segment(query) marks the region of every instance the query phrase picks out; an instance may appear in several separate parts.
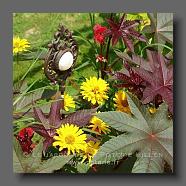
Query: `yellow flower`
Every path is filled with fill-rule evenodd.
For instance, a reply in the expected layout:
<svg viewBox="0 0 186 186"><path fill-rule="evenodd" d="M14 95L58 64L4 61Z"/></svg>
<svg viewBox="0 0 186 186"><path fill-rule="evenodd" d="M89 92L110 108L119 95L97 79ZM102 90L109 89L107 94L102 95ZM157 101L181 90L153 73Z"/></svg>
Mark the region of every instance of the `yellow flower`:
<svg viewBox="0 0 186 186"><path fill-rule="evenodd" d="M140 25L140 30L141 30L146 26L151 24L150 20L147 13L130 13L132 14L127 14L127 19L130 20L142 20L142 23Z"/></svg>
<svg viewBox="0 0 186 186"><path fill-rule="evenodd" d="M68 113L69 109L70 108L75 108L75 102L71 96L66 93L64 95L64 107L65 111L67 111Z"/></svg>
<svg viewBox="0 0 186 186"><path fill-rule="evenodd" d="M82 130L78 127L72 124L68 124L68 123L64 125L58 129L57 128L56 133L59 135L52 137L57 141L53 142L53 146L59 146L59 151L63 151L61 150L66 149L68 150L68 155L72 152L73 155L76 151L78 154L80 150L84 150L86 146L86 138L87 140L86 134L84 134Z"/></svg>
<svg viewBox="0 0 186 186"><path fill-rule="evenodd" d="M20 52L27 51L27 47L28 49L30 47L30 43L26 40L28 39L21 39L18 37L14 37L13 40L13 54L16 54Z"/></svg>
<svg viewBox="0 0 186 186"><path fill-rule="evenodd" d="M116 104L114 104L116 108L117 111L119 111L127 113L131 113L127 100L127 97L125 92L121 90L120 90L116 93L115 94L115 98L112 100L114 100Z"/></svg>
<svg viewBox="0 0 186 186"><path fill-rule="evenodd" d="M82 153L82 158L83 156L82 162L85 162L83 161L88 160L89 162L90 163L92 159L97 152L99 148L100 143L99 141L95 142L93 141L89 141L87 144L86 148L85 149Z"/></svg>
<svg viewBox="0 0 186 186"><path fill-rule="evenodd" d="M94 115L90 121L91 125L90 123L89 128L90 128L94 131L99 132L101 134L102 133L107 134L105 133L110 132L109 126L104 122L102 120L95 116Z"/></svg>
<svg viewBox="0 0 186 186"><path fill-rule="evenodd" d="M82 91L81 92L82 96L83 94L83 99L87 99L89 101L94 105L97 103L100 105L104 103L104 101L108 99L107 92L109 90L108 83L104 80L100 78L98 79L95 77L90 77L90 79L86 79L86 81L82 83L81 87L80 87Z"/></svg>
<svg viewBox="0 0 186 186"><path fill-rule="evenodd" d="M153 114L158 110L156 108L152 107L151 107L148 109L151 114Z"/></svg>

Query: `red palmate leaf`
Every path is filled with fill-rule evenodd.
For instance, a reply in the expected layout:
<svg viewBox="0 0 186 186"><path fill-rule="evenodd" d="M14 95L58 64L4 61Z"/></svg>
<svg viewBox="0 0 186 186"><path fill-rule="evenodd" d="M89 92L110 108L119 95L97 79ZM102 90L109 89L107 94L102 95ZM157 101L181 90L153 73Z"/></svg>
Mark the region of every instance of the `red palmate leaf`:
<svg viewBox="0 0 186 186"><path fill-rule="evenodd" d="M49 114L42 113L44 112L39 108L35 108L33 109L34 111L35 116L36 120L43 124L43 126L47 129L52 128L50 127L57 128L60 126L62 119L60 114L61 104L62 106L62 101L60 92L57 92L54 98L54 102L51 105Z"/></svg>
<svg viewBox="0 0 186 186"><path fill-rule="evenodd" d="M133 93L140 99L141 99L143 95L143 91L146 85L146 82L136 73L135 72L126 62L125 65L125 66L128 71L127 73L123 72L116 72L112 73L112 75L115 79L120 81L120 83L116 84L116 87L121 88L128 88L129 91Z"/></svg>
<svg viewBox="0 0 186 186"><path fill-rule="evenodd" d="M144 80L148 82L148 83L143 93L143 98L142 100L144 104L148 103L154 99L156 95L161 95L163 100L168 104L170 112L173 113L173 65L171 64L167 65L166 63L166 59L161 55L163 54L153 51L149 51L148 54L148 59L150 59L146 62L149 63L150 69L151 70L146 70L146 69L139 67L141 68L135 67L134 69L137 74Z"/></svg>
<svg viewBox="0 0 186 186"><path fill-rule="evenodd" d="M61 124L61 117L60 112L62 104L61 95L60 91L59 93L58 91L55 97L55 101L56 100L58 101L53 102L51 105L50 113L49 113L48 117L50 125L54 126L58 126L57 127Z"/></svg>
<svg viewBox="0 0 186 186"><path fill-rule="evenodd" d="M79 126L83 126L89 123L90 119L91 119L93 114L96 113L97 109L97 108L93 109L80 110L74 113L73 113L62 120L62 124L69 123L71 123Z"/></svg>
<svg viewBox="0 0 186 186"><path fill-rule="evenodd" d="M120 22L116 22L112 19L107 19L107 21L110 27L110 29L106 30L105 33L106 36L112 36L112 45L115 45L121 37L126 46L128 47L130 51L134 51L134 47L131 38L134 38L144 42L146 42L146 38L141 34L133 28L140 24L140 21L138 20L125 20L125 16L123 15L119 21Z"/></svg>
<svg viewBox="0 0 186 186"><path fill-rule="evenodd" d="M117 85L118 87L122 87L129 88L129 89L130 91L134 93L140 98L139 95L143 95L143 99L142 100L144 104L148 103L154 100L155 101L155 105L157 106L162 102L162 98L169 106L169 110L173 113L173 66L170 62L171 60L166 57L162 56L159 52L147 50L147 60L142 58L141 57L134 54L131 55L131 57L127 54L126 53L116 52L117 55L124 60L126 69L129 71L129 75L124 76L119 73L118 72L114 75L116 79L121 80L123 79L124 83ZM125 77L127 76L131 78L128 81ZM130 66L128 65L130 62ZM141 85L141 87L138 86ZM131 87L132 91L130 89Z"/></svg>
<svg viewBox="0 0 186 186"><path fill-rule="evenodd" d="M35 119L38 121L38 124L35 124L30 127L37 133L43 137L44 137L45 140L43 142L43 149L44 151L51 145L53 141L53 137L55 134L56 129L60 127L62 125L68 123L80 126L84 126L84 125L88 124L92 116L92 114L96 113L97 109L98 108L94 109L81 110L74 113L70 114L66 117L62 117L60 113L62 103L61 96L60 92L57 92L54 99L57 100L51 104L51 106L49 114L45 114L40 108L34 108Z"/></svg>
<svg viewBox="0 0 186 186"><path fill-rule="evenodd" d="M43 151L46 151L47 150L49 146L51 146L54 140L53 141L53 137L55 134L55 129L46 129L43 125L37 124L35 124L30 127L37 133L42 136L45 140L43 142Z"/></svg>

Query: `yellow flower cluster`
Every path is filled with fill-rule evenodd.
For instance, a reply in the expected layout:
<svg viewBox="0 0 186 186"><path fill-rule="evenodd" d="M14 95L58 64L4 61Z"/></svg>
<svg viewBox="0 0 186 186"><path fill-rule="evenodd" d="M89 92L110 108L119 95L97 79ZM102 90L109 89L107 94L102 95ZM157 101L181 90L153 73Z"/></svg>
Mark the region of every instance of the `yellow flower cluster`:
<svg viewBox="0 0 186 186"><path fill-rule="evenodd" d="M94 105L97 103L97 104L101 105L105 102L104 101L108 99L107 93L108 93L109 88L108 83L104 80L100 78L99 79L95 77L90 77L90 79L86 79L86 81L82 83L81 87L79 88L82 90L81 93L83 95L83 99L87 99L89 101Z"/></svg>
<svg viewBox="0 0 186 186"><path fill-rule="evenodd" d="M27 51L27 50L30 46L30 44L27 39L21 39L18 37L14 37L13 40L13 54L16 54L20 52Z"/></svg>
<svg viewBox="0 0 186 186"><path fill-rule="evenodd" d="M93 142L95 141L88 141L86 134L77 126L73 124L69 124L67 123L56 130L56 134L54 138L53 146L59 146L59 151L66 150L68 155L78 153L82 156L82 163L86 160L90 162L99 149L100 141ZM81 87L83 98L91 102L93 105L98 104L102 104L108 98L107 94L109 89L107 82L100 78L99 79L95 77L90 77L90 79L86 79L86 81L82 83ZM109 126L103 121L97 117L93 116L90 121L89 128L97 133L97 135L106 134L110 132ZM131 113L127 100L125 92L121 90L115 93L115 98L114 98L116 110L128 113ZM64 95L64 109L69 112L69 108L75 108L75 103L72 97L66 93Z"/></svg>
<svg viewBox="0 0 186 186"><path fill-rule="evenodd" d="M65 150L66 148L68 155L71 154L80 153L83 159L82 160L83 163L85 160L91 161L93 157L97 152L98 151L100 142L97 141L97 142L92 141L86 142L87 141L87 137L83 130L78 127L78 126L72 124L68 124L63 125L55 131L57 135L53 137L55 141L53 142L53 146L59 146L59 151Z"/></svg>

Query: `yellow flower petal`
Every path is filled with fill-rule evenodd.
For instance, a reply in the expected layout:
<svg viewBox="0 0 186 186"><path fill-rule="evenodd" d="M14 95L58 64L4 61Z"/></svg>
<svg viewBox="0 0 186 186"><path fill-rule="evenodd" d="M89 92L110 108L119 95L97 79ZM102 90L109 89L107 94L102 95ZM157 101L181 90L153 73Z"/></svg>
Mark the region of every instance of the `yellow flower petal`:
<svg viewBox="0 0 186 186"><path fill-rule="evenodd" d="M106 133L110 132L109 126L104 122L102 120L95 116L93 116L90 122L91 124L87 127L91 128L91 130L98 132L101 134L102 133L106 134Z"/></svg>
<svg viewBox="0 0 186 186"><path fill-rule="evenodd" d="M13 54L16 54L20 52L27 51L27 50L30 46L30 43L25 39L21 39L18 37L14 37L13 40Z"/></svg>
<svg viewBox="0 0 186 186"><path fill-rule="evenodd" d="M82 162L84 162L86 160L90 161L88 162L90 163L92 159L95 155L100 147L100 145L99 147L100 143L99 141L95 142L93 141L89 141L84 149L85 150L81 153L82 159L83 157Z"/></svg>
<svg viewBox="0 0 186 186"><path fill-rule="evenodd" d="M153 114L157 111L157 109L153 107L150 107L149 110L150 113Z"/></svg>
<svg viewBox="0 0 186 186"><path fill-rule="evenodd" d="M55 141L53 142L53 146L59 146L59 151L62 151L63 149L67 149L67 153L68 155L72 153L73 154L76 152L78 152L83 149L85 148L86 144L86 138L87 140L86 134L84 134L82 130L78 127L72 124L68 124L68 123L64 125L58 129L56 131L57 136L52 137L57 141Z"/></svg>
<svg viewBox="0 0 186 186"><path fill-rule="evenodd" d="M97 103L97 104L101 105L105 102L104 101L108 99L108 98L107 94L109 89L108 84L106 81L100 78L98 79L95 77L90 77L90 79L86 79L86 81L82 83L81 87L79 88L82 90L81 93L83 97L83 99L87 99L89 101L94 105Z"/></svg>
<svg viewBox="0 0 186 186"><path fill-rule="evenodd" d="M65 93L64 96L64 107L65 111L67 111L68 113L69 109L70 108L75 108L75 102L71 96Z"/></svg>

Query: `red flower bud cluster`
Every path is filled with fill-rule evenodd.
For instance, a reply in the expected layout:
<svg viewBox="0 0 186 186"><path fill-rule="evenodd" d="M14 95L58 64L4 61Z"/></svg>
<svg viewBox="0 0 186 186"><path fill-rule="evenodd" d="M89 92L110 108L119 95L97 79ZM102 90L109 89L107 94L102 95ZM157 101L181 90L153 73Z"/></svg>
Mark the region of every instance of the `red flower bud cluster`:
<svg viewBox="0 0 186 186"><path fill-rule="evenodd" d="M96 58L96 62L107 62L106 58L104 56L100 55L99 54Z"/></svg>
<svg viewBox="0 0 186 186"><path fill-rule="evenodd" d="M35 145L33 144L32 139L32 138L34 134L34 132L32 128L28 127L29 128L24 128L18 133L17 137L16 137L20 144L23 152L28 154L31 153Z"/></svg>
<svg viewBox="0 0 186 186"><path fill-rule="evenodd" d="M96 24L93 29L94 33L94 39L97 43L102 44L104 43L105 38L104 33L107 29L107 27L102 26L98 24Z"/></svg>

